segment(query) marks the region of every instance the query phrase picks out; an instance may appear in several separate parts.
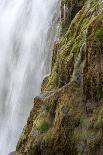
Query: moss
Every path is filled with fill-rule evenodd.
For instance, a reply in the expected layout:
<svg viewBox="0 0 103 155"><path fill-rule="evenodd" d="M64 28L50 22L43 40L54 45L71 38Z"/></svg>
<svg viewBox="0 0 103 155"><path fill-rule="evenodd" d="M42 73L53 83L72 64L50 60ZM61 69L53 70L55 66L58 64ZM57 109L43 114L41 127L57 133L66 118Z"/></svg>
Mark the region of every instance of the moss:
<svg viewBox="0 0 103 155"><path fill-rule="evenodd" d="M57 66L55 65L52 72L54 74L51 74L51 75L48 82L47 87L47 88L52 89L56 88L58 85L58 80L59 82L58 77L59 79L58 74Z"/></svg>
<svg viewBox="0 0 103 155"><path fill-rule="evenodd" d="M98 2L99 1L95 0L91 2L91 6L94 7L98 6Z"/></svg>
<svg viewBox="0 0 103 155"><path fill-rule="evenodd" d="M48 131L43 138L42 142L47 144L48 143L50 142L53 136L53 130L49 129L51 130L48 130Z"/></svg>
<svg viewBox="0 0 103 155"><path fill-rule="evenodd" d="M61 12L62 16L62 23L61 24L62 28L61 35L64 35L66 32L68 28L68 27L70 24L72 20L75 16L78 11L83 7L86 1L87 0L77 0L79 1L75 0L63 0L62 3L62 10L61 8L62 12L61 10L62 14ZM66 8L64 11L64 4Z"/></svg>
<svg viewBox="0 0 103 155"><path fill-rule="evenodd" d="M100 38L101 37L102 39L103 35L103 27L98 27L100 28L96 28L98 29L96 30L94 39L98 39L98 36Z"/></svg>
<svg viewBox="0 0 103 155"><path fill-rule="evenodd" d="M27 130L28 134L24 132L25 141L20 141L19 150L19 154L23 151L25 155L29 149L33 151L30 155L46 154L53 155L68 155L66 154L75 155L82 155L86 154L91 155L97 155L103 154L103 89L103 56L102 51L103 47L102 42L103 44L103 12L103 2L99 0L84 1L80 0L64 0L62 5L65 3L68 8L70 7L70 10L68 10L66 16L66 20L71 18L70 23L62 18L63 25L62 32L60 40L54 49L54 56L51 75L49 76L44 85L44 90L47 90L46 94L43 94L42 100L36 101L36 105L33 109L33 115L29 118L33 121L28 123L26 128L30 128ZM34 132L39 131L34 137L30 131L31 130ZM69 13L73 13L71 17Z"/></svg>
<svg viewBox="0 0 103 155"><path fill-rule="evenodd" d="M46 132L48 130L50 126L48 121L43 118L38 118L36 121L36 128L41 132Z"/></svg>
<svg viewBox="0 0 103 155"><path fill-rule="evenodd" d="M103 108L101 108L98 115L97 124L99 128L103 129Z"/></svg>
<svg viewBox="0 0 103 155"><path fill-rule="evenodd" d="M58 57L56 61L50 77L46 88L50 90L54 89L59 86L60 87L61 87L69 82L73 76L72 77L73 71L73 69L75 65L75 63L73 59L74 58L75 59L80 51L81 48L84 43L85 42L86 42L87 35L89 28L93 22L101 16L101 14L102 6L101 8L102 3L100 3L96 0L93 3L89 1L88 1L83 8L82 8L71 22L71 23L66 33L62 36L60 41L59 44L59 48ZM81 62L80 68L84 68L83 67ZM97 33L99 33L98 31ZM71 56L72 58L70 58ZM81 84L81 81L80 82Z"/></svg>

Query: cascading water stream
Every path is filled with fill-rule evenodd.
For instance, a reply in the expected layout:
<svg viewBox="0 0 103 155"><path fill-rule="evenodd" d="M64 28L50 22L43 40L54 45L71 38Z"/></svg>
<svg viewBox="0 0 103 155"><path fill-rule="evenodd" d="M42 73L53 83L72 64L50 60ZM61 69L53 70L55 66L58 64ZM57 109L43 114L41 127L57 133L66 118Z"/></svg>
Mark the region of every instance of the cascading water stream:
<svg viewBox="0 0 103 155"><path fill-rule="evenodd" d="M57 21L59 16L58 11L58 0L0 0L0 155L8 155L11 151L15 150L16 145L23 128L25 124L30 111L32 107L32 101L35 96L40 94L40 87L44 76L49 73L50 69L50 54L56 37L55 33L57 29Z"/></svg>

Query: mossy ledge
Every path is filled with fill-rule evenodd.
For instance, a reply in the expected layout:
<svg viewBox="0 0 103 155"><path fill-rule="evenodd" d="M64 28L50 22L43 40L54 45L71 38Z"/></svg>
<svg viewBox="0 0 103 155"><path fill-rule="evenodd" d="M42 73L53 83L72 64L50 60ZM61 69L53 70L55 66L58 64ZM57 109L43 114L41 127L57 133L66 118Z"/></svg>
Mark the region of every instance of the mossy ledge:
<svg viewBox="0 0 103 155"><path fill-rule="evenodd" d="M34 105L20 139L17 145L16 151L15 155L103 155L103 0L63 0L60 8L63 9L64 4L67 8L64 16L63 11L62 9L62 22L61 23L62 27L61 34L59 42L55 45L53 54L53 58L52 69L50 77L45 79L42 85L42 97L36 97L34 100Z"/></svg>

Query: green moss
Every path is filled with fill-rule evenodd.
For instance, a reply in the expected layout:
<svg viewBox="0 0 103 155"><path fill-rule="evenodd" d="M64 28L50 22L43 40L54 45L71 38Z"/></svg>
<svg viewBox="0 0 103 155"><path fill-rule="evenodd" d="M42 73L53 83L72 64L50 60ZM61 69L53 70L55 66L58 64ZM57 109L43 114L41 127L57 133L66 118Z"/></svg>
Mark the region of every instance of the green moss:
<svg viewBox="0 0 103 155"><path fill-rule="evenodd" d="M69 82L71 77L72 77L73 71L72 73L73 68L75 65L73 59L73 58L77 57L78 53L79 53L82 46L85 41L86 43L87 35L88 31L91 25L95 20L99 18L101 9L102 7L99 5L103 5L101 2L101 4L97 1L99 0L97 0L90 2L89 0L85 5L78 13L73 20L68 28L67 33L62 36L60 41L59 46L58 58L52 71L48 84L48 88L53 89L54 89L59 86L60 87L64 85ZM102 36L102 28L100 31L98 27L98 31L95 36L100 35ZM71 5L71 1L66 1L66 4ZM80 1L77 2L80 3ZM73 2L72 4L74 5ZM79 67L81 67L80 65ZM58 71L59 69L59 73Z"/></svg>
<svg viewBox="0 0 103 155"><path fill-rule="evenodd" d="M44 137L43 138L43 142L47 143L51 141L53 133L53 130L48 130L48 131Z"/></svg>
<svg viewBox="0 0 103 155"><path fill-rule="evenodd" d="M94 39L98 38L97 37L101 38L99 37L103 37L103 27L101 27L97 28L97 31L95 32L95 36Z"/></svg>
<svg viewBox="0 0 103 155"><path fill-rule="evenodd" d="M97 124L99 128L100 126L103 130L103 108L101 108L98 115Z"/></svg>
<svg viewBox="0 0 103 155"><path fill-rule="evenodd" d="M39 118L38 120L37 118L36 124L36 128L41 132L46 132L49 128L49 124L47 120L43 118Z"/></svg>
<svg viewBox="0 0 103 155"><path fill-rule="evenodd" d="M92 78L92 71L95 70L94 75L97 71L96 69L99 65L98 73L100 69L100 65L102 65L102 58L97 60L96 57L98 58L98 54L101 58L102 45L103 31L102 23L103 17L102 11L103 5L97 0L88 0L84 7L80 10L72 21L70 25L65 25L65 22L63 20L63 26L64 31L60 40L58 44L58 49L53 66L51 74L46 85L46 90L53 90L43 96L43 105L47 108L41 108L35 114L31 119L34 119L35 123L30 123L35 125L33 129L32 126L28 127L32 130L39 130L38 135L33 138L30 131L24 141L21 150L27 151L27 144L30 148L38 148L41 154L47 154L48 150L51 154L62 155L60 154L82 155L87 154L92 155L97 154L103 154L103 150L101 153L100 147L103 148L103 104L99 103L100 97L98 102L94 101L93 98L88 98L86 103L85 96L85 92L93 95L97 89L97 85L96 85ZM72 10L74 6L73 2L75 3L81 4L83 0L76 0L78 1L70 0L64 0L68 7ZM83 82L80 86L75 79L79 76L82 75L81 79ZM102 85L101 79L99 79L101 75L99 74L98 82ZM85 77L87 76L88 82L86 83ZM83 62L86 64L86 71L85 69ZM96 95L100 96L99 90ZM97 47L95 49L94 43ZM33 152L32 155L37 154ZM45 116L43 117L42 112ZM99 64L99 60L101 61ZM35 106L34 109L35 112Z"/></svg>
<svg viewBox="0 0 103 155"><path fill-rule="evenodd" d="M93 7L97 7L98 5L98 1L97 0L93 0L91 3L92 8Z"/></svg>
<svg viewBox="0 0 103 155"><path fill-rule="evenodd" d="M50 77L47 85L48 89L52 89L57 87L59 82L58 77L59 79L58 74L57 70L58 72L56 64L53 69L52 73Z"/></svg>
<svg viewBox="0 0 103 155"><path fill-rule="evenodd" d="M79 1L73 0L64 0L62 1L62 5L63 7L65 3L66 7L67 8L68 8L65 13L65 19L62 19L62 24L61 22L62 30L61 34L64 35L68 29L69 26L72 20L75 16L78 11L83 7L86 1L87 0L77 0ZM62 14L64 14L64 10L62 6Z"/></svg>
<svg viewBox="0 0 103 155"><path fill-rule="evenodd" d="M51 107L51 105L47 105L46 108L47 112L49 112Z"/></svg>

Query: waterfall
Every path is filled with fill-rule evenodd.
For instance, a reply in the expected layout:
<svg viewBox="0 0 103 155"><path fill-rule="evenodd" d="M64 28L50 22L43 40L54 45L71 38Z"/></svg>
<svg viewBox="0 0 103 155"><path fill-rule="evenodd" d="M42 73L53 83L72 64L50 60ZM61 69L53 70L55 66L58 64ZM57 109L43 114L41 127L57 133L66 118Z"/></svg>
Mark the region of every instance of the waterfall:
<svg viewBox="0 0 103 155"><path fill-rule="evenodd" d="M8 155L10 152L15 150L17 142L24 126L26 124L27 118L33 105L33 98L38 95L40 95L40 89L42 81L44 76L50 72L51 53L53 46L53 44L56 38L56 32L58 28L57 23L59 15L58 10L58 0L0 0L0 155Z"/></svg>

